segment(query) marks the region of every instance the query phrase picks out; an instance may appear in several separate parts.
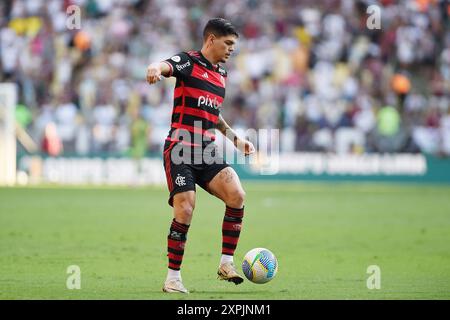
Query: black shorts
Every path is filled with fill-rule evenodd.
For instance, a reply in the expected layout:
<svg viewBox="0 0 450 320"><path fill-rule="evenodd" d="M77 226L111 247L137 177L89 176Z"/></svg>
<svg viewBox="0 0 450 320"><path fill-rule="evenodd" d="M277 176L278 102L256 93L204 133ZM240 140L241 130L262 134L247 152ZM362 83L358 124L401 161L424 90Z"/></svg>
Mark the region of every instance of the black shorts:
<svg viewBox="0 0 450 320"><path fill-rule="evenodd" d="M208 192L210 192L208 188L208 183L223 169L230 166L220 157L215 157L214 162L207 161L206 164L199 156L203 155L204 148L195 148L195 151L192 147L184 148L180 155L186 154L186 150L189 154L185 159L189 157L189 161L185 161L180 163L179 159L174 162L172 156L172 152L180 154L179 150L181 149L180 142L174 142L166 141L164 148L163 159L168 188L170 193L168 202L170 206L173 206L173 198L175 194L187 191L196 191L196 184ZM216 156L217 145L210 145L211 155Z"/></svg>

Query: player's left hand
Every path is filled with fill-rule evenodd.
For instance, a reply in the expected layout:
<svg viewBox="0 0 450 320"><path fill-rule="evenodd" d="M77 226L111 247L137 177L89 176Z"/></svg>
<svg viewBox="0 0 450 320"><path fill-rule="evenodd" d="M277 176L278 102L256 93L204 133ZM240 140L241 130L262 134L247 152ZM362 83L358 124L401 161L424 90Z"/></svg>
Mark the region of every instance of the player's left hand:
<svg viewBox="0 0 450 320"><path fill-rule="evenodd" d="M237 148L239 150L245 154L247 156L254 153L256 151L254 146L251 141L245 140L237 139L235 145Z"/></svg>

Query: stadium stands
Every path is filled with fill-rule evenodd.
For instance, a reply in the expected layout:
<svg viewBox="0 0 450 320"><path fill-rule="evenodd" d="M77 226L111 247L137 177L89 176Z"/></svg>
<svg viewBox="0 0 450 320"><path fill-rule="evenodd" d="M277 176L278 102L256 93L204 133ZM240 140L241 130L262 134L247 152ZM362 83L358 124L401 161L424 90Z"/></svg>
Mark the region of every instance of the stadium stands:
<svg viewBox="0 0 450 320"><path fill-rule="evenodd" d="M282 132L282 151L319 151L360 154L366 152L419 152L450 155L450 8L446 1L395 1L387 0L369 1L337 0L317 1L268 1L246 0L213 1L172 0L162 1L116 0L14 0L0 3L1 74L0 82L12 81L19 84L19 105L16 118L40 147L42 154L89 155L98 153L132 155L142 146L142 136L148 136L148 151L160 151L169 127L174 81L166 80L154 87L145 83L146 67L150 61L167 58L180 51L201 48L201 29L210 17L222 16L236 24L241 35L235 55L226 66L229 74L223 115L235 128L279 128ZM381 30L367 29L367 7L373 3L381 8ZM81 10L81 29L70 29L66 26L69 5L77 5ZM62 143L63 148L54 147Z"/></svg>

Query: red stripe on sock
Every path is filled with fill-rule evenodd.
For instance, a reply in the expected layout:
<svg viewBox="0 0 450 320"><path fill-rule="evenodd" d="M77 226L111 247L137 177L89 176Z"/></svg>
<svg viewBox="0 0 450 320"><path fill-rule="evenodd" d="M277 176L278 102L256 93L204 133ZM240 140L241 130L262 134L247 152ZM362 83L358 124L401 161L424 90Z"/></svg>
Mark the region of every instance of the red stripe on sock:
<svg viewBox="0 0 450 320"><path fill-rule="evenodd" d="M242 223L233 222L225 221L224 221L222 226L222 230L236 231L240 231L241 229Z"/></svg>
<svg viewBox="0 0 450 320"><path fill-rule="evenodd" d="M242 220L244 212L244 208L240 209L233 208L226 206L226 210L225 215L222 226L222 232L223 230L222 239L222 254L234 255L235 249L224 247L227 245L231 245L236 247L238 243L241 229L242 225ZM224 235L224 231L232 231L238 234L236 236ZM225 217L239 219L238 221L227 221Z"/></svg>
<svg viewBox="0 0 450 320"><path fill-rule="evenodd" d="M242 212L244 210L244 206L243 208L234 208L227 206L226 207L226 211Z"/></svg>
<svg viewBox="0 0 450 320"><path fill-rule="evenodd" d="M190 226L186 225L176 222L174 219L171 226L171 227L184 233L188 233L187 232L189 228L189 227Z"/></svg>
<svg viewBox="0 0 450 320"><path fill-rule="evenodd" d="M239 238L240 237L233 237L227 236L223 236L222 238L223 243L228 243L233 245L237 245Z"/></svg>
<svg viewBox="0 0 450 320"><path fill-rule="evenodd" d="M173 254L175 253L169 252L169 256L168 254L169 259L178 260L183 261L183 255Z"/></svg>
<svg viewBox="0 0 450 320"><path fill-rule="evenodd" d="M185 243L186 242L182 241L175 240L168 238L168 246L171 248L178 250L184 250Z"/></svg>
<svg viewBox="0 0 450 320"><path fill-rule="evenodd" d="M242 218L244 214L243 210L239 211L235 211L229 210L227 209L225 213L226 216L234 217L238 218Z"/></svg>
<svg viewBox="0 0 450 320"><path fill-rule="evenodd" d="M184 227L177 225L172 225L171 228L171 230L175 230L181 233L187 233L187 231L188 229Z"/></svg>
<svg viewBox="0 0 450 320"><path fill-rule="evenodd" d="M234 255L234 252L235 250L227 248L222 248L222 254L233 255Z"/></svg>
<svg viewBox="0 0 450 320"><path fill-rule="evenodd" d="M171 269L176 270L180 270L180 265L171 263L170 263L170 261L168 267Z"/></svg>

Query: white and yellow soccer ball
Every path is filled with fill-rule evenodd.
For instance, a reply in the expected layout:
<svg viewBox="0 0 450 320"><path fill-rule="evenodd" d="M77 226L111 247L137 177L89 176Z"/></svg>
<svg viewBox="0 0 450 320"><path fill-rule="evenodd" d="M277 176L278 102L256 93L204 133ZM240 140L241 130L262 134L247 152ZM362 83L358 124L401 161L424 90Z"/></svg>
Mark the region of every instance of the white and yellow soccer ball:
<svg viewBox="0 0 450 320"><path fill-rule="evenodd" d="M269 250L264 248L254 248L248 252L245 256L242 264L242 268L243 272L247 279L254 283L261 284L266 283L273 279L277 273L278 269L278 263L277 259L273 253Z"/></svg>

